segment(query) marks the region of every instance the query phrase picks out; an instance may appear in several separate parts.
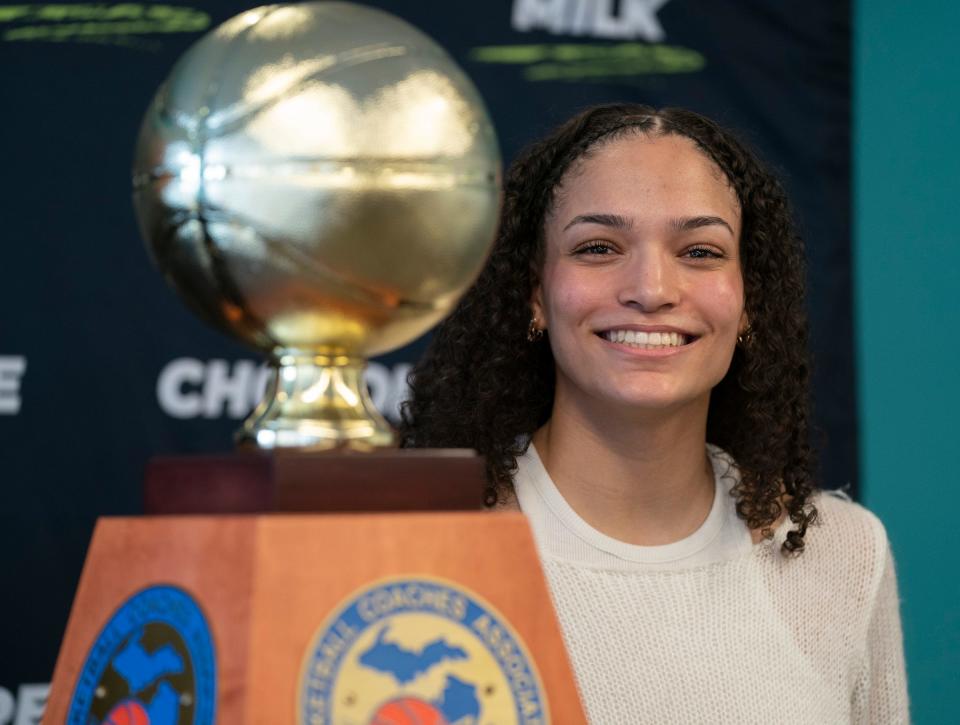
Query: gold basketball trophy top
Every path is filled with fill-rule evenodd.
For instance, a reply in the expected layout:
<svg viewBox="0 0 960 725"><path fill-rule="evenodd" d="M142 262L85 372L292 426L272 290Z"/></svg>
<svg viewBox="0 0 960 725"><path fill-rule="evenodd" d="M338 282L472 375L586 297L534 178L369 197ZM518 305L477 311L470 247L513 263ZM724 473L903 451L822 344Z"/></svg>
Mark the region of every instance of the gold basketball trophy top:
<svg viewBox="0 0 960 725"><path fill-rule="evenodd" d="M367 358L410 342L446 316L478 274L492 244L500 198L500 158L492 125L474 85L439 46L411 25L382 11L339 1L250 9L207 34L182 57L154 98L142 125L134 166L134 201L141 228L157 266L191 309L212 325L269 354L275 374L265 397L237 433L244 447L373 450L394 445L394 433L372 403L362 377Z"/></svg>

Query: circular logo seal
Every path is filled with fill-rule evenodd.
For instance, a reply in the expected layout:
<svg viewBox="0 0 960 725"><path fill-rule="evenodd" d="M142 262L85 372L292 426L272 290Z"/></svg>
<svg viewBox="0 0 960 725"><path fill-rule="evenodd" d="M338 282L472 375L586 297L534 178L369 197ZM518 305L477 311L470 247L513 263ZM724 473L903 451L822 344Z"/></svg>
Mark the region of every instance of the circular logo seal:
<svg viewBox="0 0 960 725"><path fill-rule="evenodd" d="M172 586L153 586L139 592L130 598L114 613L93 644L79 676L67 719L68 725L211 725L214 721L216 687L214 648L206 619L196 602L183 590Z"/></svg>
<svg viewBox="0 0 960 725"><path fill-rule="evenodd" d="M302 667L298 711L300 725L350 724L365 725L461 725L494 722L500 725L549 723L548 707L541 680L523 642L499 612L477 595L452 582L429 578L391 578L370 585L354 593L331 615L315 635Z"/></svg>

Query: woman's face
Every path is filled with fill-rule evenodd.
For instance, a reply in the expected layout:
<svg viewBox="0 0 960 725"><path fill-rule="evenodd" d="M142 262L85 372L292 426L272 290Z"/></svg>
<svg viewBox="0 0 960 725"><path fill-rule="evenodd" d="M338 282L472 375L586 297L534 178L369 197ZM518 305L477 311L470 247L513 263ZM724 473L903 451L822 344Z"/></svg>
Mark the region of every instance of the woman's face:
<svg viewBox="0 0 960 725"><path fill-rule="evenodd" d="M720 170L685 137L637 135L603 144L568 172L545 224L545 260L540 286L534 291L533 308L541 327L545 325L557 368L557 401L579 397L584 402L653 410L700 404L706 411L711 390L727 373L738 336L747 326L739 251L741 216L737 198Z"/></svg>

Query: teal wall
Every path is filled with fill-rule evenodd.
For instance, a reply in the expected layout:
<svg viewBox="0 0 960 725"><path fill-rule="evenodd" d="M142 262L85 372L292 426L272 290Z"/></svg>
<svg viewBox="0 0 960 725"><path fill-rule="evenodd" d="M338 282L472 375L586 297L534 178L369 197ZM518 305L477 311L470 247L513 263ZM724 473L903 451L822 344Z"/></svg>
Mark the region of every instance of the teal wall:
<svg viewBox="0 0 960 725"><path fill-rule="evenodd" d="M912 713L915 723L960 723L960 414L960 107L960 5L952 0L909 2L902 0L855 0L854 47L855 288L862 447L862 498L886 523L897 561L901 593Z"/></svg>

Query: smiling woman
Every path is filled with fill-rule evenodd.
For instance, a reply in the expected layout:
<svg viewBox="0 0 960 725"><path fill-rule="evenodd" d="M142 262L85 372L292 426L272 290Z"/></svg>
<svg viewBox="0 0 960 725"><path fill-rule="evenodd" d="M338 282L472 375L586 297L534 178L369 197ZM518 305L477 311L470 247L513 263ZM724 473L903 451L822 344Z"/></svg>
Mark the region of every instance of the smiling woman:
<svg viewBox="0 0 960 725"><path fill-rule="evenodd" d="M779 722L787 711L791 722L902 722L907 715L896 585L885 532L875 517L849 501L818 494L808 436L808 364L803 252L779 184L730 133L690 111L615 104L586 110L522 154L509 171L497 246L474 288L440 329L414 373L402 431L407 446L475 448L487 457L490 506L520 508L530 519L588 714L595 722Z"/></svg>

